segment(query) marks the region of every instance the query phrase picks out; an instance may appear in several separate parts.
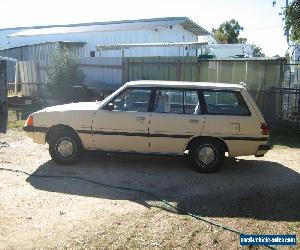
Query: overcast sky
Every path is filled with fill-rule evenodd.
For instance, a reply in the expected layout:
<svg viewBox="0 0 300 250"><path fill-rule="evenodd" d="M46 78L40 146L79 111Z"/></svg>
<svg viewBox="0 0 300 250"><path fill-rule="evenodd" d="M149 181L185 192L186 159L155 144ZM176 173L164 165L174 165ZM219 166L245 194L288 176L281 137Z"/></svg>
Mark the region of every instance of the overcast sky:
<svg viewBox="0 0 300 250"><path fill-rule="evenodd" d="M277 0L277 5L273 8L271 0L205 0L153 0L149 1L141 0L86 0L82 1L70 0L5 0L1 1L0 28L41 25L78 23L82 22L107 21L178 16L187 16L200 25L209 31L219 26L223 22L235 18L244 28L244 32L240 35L247 38L249 43L254 43L261 46L265 54L269 56L273 56L277 54L283 56L287 49L286 39L284 35L282 18L279 14L281 11L281 7L285 4L285 0Z"/></svg>

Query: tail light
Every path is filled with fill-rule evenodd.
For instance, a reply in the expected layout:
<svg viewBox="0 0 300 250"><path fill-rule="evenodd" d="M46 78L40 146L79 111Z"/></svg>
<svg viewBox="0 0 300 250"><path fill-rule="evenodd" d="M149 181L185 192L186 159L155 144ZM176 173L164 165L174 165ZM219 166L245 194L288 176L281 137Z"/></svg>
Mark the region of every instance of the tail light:
<svg viewBox="0 0 300 250"><path fill-rule="evenodd" d="M33 126L33 117L30 115L27 119L25 125L26 126Z"/></svg>
<svg viewBox="0 0 300 250"><path fill-rule="evenodd" d="M266 123L262 123L261 126L261 134L264 135L269 135L269 128L267 124Z"/></svg>

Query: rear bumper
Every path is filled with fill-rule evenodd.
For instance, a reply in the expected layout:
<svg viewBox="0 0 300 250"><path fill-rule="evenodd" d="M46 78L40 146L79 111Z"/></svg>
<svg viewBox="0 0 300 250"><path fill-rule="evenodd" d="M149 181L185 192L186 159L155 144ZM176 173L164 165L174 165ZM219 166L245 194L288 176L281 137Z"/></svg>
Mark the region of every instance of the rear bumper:
<svg viewBox="0 0 300 250"><path fill-rule="evenodd" d="M255 155L257 157L261 157L265 155L263 154L265 154L272 148L267 144L265 145L259 145L257 151Z"/></svg>

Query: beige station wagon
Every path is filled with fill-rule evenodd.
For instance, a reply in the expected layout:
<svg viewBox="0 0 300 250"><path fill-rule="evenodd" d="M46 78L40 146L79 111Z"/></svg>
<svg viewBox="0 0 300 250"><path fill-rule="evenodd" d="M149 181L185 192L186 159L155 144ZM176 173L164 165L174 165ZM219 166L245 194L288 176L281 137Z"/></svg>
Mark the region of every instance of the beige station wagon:
<svg viewBox="0 0 300 250"><path fill-rule="evenodd" d="M78 161L84 150L97 150L157 154L180 155L187 154L198 171L207 173L217 171L221 166L224 160L226 151L230 157L248 155L263 156L269 149L268 143L269 130L260 111L244 87L238 84L230 84L203 82L143 81L130 81L101 102L85 102L54 106L45 108L30 115L27 120L24 129L34 142L41 143L48 143L50 155L54 161L60 164L72 164Z"/></svg>

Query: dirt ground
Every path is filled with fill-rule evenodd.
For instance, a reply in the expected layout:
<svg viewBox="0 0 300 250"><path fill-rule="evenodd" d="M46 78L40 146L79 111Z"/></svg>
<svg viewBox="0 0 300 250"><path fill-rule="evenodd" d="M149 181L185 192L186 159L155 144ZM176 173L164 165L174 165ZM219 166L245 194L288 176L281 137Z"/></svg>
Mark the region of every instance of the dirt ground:
<svg viewBox="0 0 300 250"><path fill-rule="evenodd" d="M236 159L226 159L224 166L219 173L211 174L202 174L195 172L185 159L179 158L140 156L110 155L95 153L87 153L80 164L72 166L58 166L50 160L46 145L35 144L20 131L10 130L7 134L1 136L0 140L8 142L9 146L0 148L0 249L68 248L77 249L130 249L134 248L153 249L235 249L240 248L238 235L177 212L156 198L140 192L116 189L87 182L83 178L105 184L143 190L168 201L175 207L247 234L297 234L299 250L300 233L300 148L276 147L263 158L247 157L240 157ZM76 178L46 177L49 175L72 177ZM11 170L21 170L33 175L29 175ZM42 174L44 177L33 176Z"/></svg>

